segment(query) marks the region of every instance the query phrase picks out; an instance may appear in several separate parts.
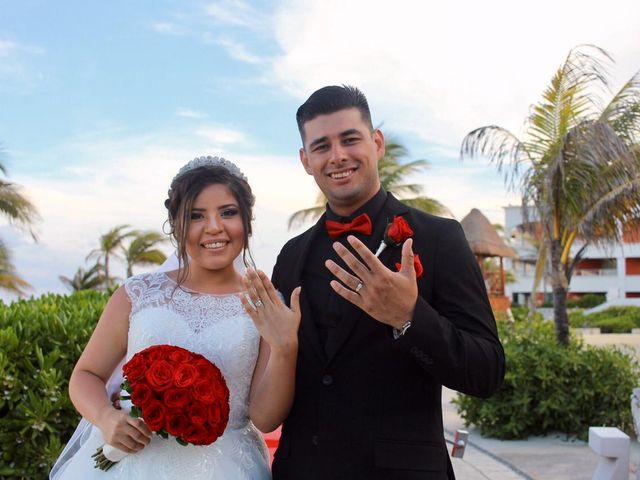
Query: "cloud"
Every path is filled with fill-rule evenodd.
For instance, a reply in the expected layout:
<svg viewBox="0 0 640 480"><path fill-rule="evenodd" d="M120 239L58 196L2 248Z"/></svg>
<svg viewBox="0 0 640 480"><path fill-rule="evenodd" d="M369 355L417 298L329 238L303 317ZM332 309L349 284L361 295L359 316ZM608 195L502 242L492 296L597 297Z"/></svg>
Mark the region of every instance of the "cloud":
<svg viewBox="0 0 640 480"><path fill-rule="evenodd" d="M176 115L180 117L198 119L203 119L208 117L209 116L205 113L185 108L181 108L176 111Z"/></svg>
<svg viewBox="0 0 640 480"><path fill-rule="evenodd" d="M0 40L0 57L9 55L11 52L15 51L17 47L15 43L10 41L4 40Z"/></svg>
<svg viewBox="0 0 640 480"><path fill-rule="evenodd" d="M151 29L156 32L163 34L174 35L183 35L187 32L180 26L175 23L166 21L156 21L151 24Z"/></svg>
<svg viewBox="0 0 640 480"><path fill-rule="evenodd" d="M436 138L444 147L457 149L464 135L473 128L489 124L498 124L519 133L531 103L537 100L556 69L573 46L587 42L609 49L621 62L615 71L619 83L628 79L633 72L627 65L640 63L637 21L640 16L640 1L612 0L604 11L596 0L560 2L545 0L525 6L507 0L435 2L395 1L392 8L376 8L367 0L310 0L303 3L286 0L278 8L274 33L281 51L273 63L272 81L293 96L303 99L322 85L348 83L360 86L369 98L375 122L382 122L431 142Z"/></svg>
<svg viewBox="0 0 640 480"><path fill-rule="evenodd" d="M206 14L218 22L223 24L235 26L256 28L259 24L262 16L258 11L242 0L223 0L208 4L205 8Z"/></svg>
<svg viewBox="0 0 640 480"><path fill-rule="evenodd" d="M254 64L264 63L264 59L250 52L244 44L238 42L227 36L215 36L208 32L202 33L202 38L205 43L218 45L224 49L231 58L247 63Z"/></svg>
<svg viewBox="0 0 640 480"><path fill-rule="evenodd" d="M224 146L231 144L236 144L247 141L244 133L240 131L225 127L217 126L205 126L196 130L196 134L206 139L213 144Z"/></svg>
<svg viewBox="0 0 640 480"><path fill-rule="evenodd" d="M109 133L97 132L69 140L49 150L42 162L55 163L54 158L83 158L82 163L76 163L56 172L50 171L37 175L17 176L12 179L21 184L39 210L43 220L38 226L39 244L32 245L12 228L15 243L15 262L18 272L36 288L36 294L48 291L65 291L57 275L71 276L78 267L85 265L85 256L97 246L99 236L115 225L128 224L138 229L160 230L166 218L166 211L163 205L170 181L182 165L198 155L223 155L237 163L248 177L257 199L252 247L258 265L269 273L281 247L292 234L286 230L286 222L291 213L314 202L313 180L304 173L295 156L283 157L260 153L255 155L237 152L234 143L247 140L244 135L229 127L217 126L210 132L218 143L228 143L224 151L211 148L212 137L206 138L195 132L160 132L138 136L127 136L113 129ZM124 276L124 264L114 261L116 275ZM165 250L170 251L172 247L165 245Z"/></svg>
<svg viewBox="0 0 640 480"><path fill-rule="evenodd" d="M31 93L39 84L44 76L30 65L33 56L42 54L46 51L38 46L24 44L6 39L0 39L0 93L6 92L11 94L26 95Z"/></svg>

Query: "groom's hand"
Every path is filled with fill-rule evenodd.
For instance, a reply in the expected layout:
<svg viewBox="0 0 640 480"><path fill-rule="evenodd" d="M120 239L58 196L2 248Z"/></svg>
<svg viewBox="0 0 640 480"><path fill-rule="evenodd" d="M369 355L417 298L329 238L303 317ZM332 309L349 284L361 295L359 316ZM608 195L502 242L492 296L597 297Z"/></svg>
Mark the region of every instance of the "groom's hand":
<svg viewBox="0 0 640 480"><path fill-rule="evenodd" d="M414 255L412 251L412 239L407 239L402 246L402 257L400 271L395 272L386 267L364 244L355 237L351 235L346 239L363 261L359 261L345 246L336 241L333 245L335 250L352 272L348 272L329 259L324 264L337 278L339 282L335 280L331 281L331 286L339 295L360 308L373 318L383 323L399 329L412 318L418 294L414 264Z"/></svg>

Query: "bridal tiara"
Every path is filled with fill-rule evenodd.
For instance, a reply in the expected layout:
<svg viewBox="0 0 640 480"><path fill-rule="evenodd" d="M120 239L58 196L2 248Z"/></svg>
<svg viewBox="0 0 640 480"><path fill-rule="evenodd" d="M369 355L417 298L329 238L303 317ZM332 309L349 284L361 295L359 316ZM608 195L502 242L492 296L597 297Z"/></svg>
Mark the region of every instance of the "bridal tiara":
<svg viewBox="0 0 640 480"><path fill-rule="evenodd" d="M201 156L190 161L181 168L173 179L171 183L190 171L200 167L209 166L218 166L226 169L233 175L247 182L247 178L238 167L236 164L224 158L216 156Z"/></svg>

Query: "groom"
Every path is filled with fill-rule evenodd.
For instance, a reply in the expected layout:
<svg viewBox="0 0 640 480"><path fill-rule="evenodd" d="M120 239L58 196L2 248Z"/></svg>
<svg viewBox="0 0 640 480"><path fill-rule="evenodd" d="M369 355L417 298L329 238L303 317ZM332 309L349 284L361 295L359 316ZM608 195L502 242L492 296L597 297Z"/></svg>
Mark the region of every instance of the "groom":
<svg viewBox="0 0 640 480"><path fill-rule="evenodd" d="M295 287L302 284L301 305L302 312L294 403L284 425L273 465L273 480L398 479L454 479L444 439L441 404L441 385L482 398L490 395L500 386L504 373L504 356L480 270L457 221L433 216L408 207L381 188L377 166L385 151L383 133L373 128L366 98L358 89L348 86L329 86L316 91L297 111L297 121L303 144L299 155L306 172L313 177L327 199L327 209L316 225L284 245L273 271L273 283L287 299ZM376 257L384 237L389 242Z"/></svg>

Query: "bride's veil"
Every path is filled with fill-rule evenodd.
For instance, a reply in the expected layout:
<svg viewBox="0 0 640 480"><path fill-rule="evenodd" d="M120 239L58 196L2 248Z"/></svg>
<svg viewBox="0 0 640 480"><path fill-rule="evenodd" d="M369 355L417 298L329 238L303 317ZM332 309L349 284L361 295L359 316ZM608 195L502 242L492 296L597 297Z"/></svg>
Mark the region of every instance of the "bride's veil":
<svg viewBox="0 0 640 480"><path fill-rule="evenodd" d="M69 441L56 461L49 475L49 480L56 480L63 471L66 463L80 448L89 437L93 426L88 420L82 417L77 427ZM125 359L123 358L118 365L112 374L106 386L107 393L110 398L119 391L123 380L122 369ZM156 271L159 272L167 272L179 269L179 264L177 252L173 252ZM243 260L241 253L234 261L234 266L237 271L243 275L247 272Z"/></svg>

